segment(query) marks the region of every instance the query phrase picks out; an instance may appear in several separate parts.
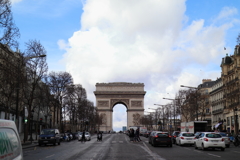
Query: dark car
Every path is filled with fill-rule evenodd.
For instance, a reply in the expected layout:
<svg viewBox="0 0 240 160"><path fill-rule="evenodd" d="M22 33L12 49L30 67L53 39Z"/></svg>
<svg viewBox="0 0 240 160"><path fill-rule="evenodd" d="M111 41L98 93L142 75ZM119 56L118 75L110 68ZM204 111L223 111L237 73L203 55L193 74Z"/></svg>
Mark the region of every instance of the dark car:
<svg viewBox="0 0 240 160"><path fill-rule="evenodd" d="M147 138L148 138L151 133L151 131L147 131L142 135Z"/></svg>
<svg viewBox="0 0 240 160"><path fill-rule="evenodd" d="M150 134L149 139L149 143L153 146L155 147L161 145L165 145L171 147L172 147L172 140L171 135L167 132L158 131L154 131Z"/></svg>
<svg viewBox="0 0 240 160"><path fill-rule="evenodd" d="M60 145L61 137L61 135L58 129L43 129L40 134L39 136L38 143L40 147L43 143L44 145L48 144L51 144L56 145L57 142L59 146Z"/></svg>
<svg viewBox="0 0 240 160"><path fill-rule="evenodd" d="M176 144L176 137L179 135L180 131L174 131L172 134L172 143L175 144Z"/></svg>

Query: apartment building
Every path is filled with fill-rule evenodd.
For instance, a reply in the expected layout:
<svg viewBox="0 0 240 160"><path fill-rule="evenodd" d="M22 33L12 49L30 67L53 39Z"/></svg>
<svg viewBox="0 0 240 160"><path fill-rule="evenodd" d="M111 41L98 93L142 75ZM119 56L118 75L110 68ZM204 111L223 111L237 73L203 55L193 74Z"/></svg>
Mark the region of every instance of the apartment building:
<svg viewBox="0 0 240 160"><path fill-rule="evenodd" d="M228 53L223 59L222 57L221 68L222 72L221 73L221 78L223 82L223 91L224 93L223 98L225 102L224 110L223 114L225 114L226 122L226 128L228 132L234 133L238 133L239 129L239 117L240 113L239 108L240 110L239 95L240 95L239 88L240 68L240 46L236 45L233 55L228 56Z"/></svg>
<svg viewBox="0 0 240 160"><path fill-rule="evenodd" d="M226 115L224 113L225 100L224 97L223 82L221 78L217 78L217 79L214 84L213 83L212 89L210 93L210 100L212 115L211 114L212 124L213 129L217 124L221 123L222 125L221 131L222 130L226 130Z"/></svg>
<svg viewBox="0 0 240 160"><path fill-rule="evenodd" d="M212 121L211 110L210 97L210 93L212 89L212 87L215 83L215 81L213 81L210 79L203 79L202 82L203 83L198 86L199 97L198 95L198 120L205 121L209 122L208 123L208 130L211 130L212 128Z"/></svg>

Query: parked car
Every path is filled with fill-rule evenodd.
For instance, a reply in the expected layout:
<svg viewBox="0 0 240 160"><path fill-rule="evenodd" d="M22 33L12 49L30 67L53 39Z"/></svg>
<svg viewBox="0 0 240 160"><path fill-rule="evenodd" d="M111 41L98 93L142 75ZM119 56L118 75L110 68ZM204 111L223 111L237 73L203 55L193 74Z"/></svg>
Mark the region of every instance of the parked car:
<svg viewBox="0 0 240 160"><path fill-rule="evenodd" d="M176 137L179 135L180 131L173 131L172 136L172 143L175 144L176 142Z"/></svg>
<svg viewBox="0 0 240 160"><path fill-rule="evenodd" d="M216 149L214 148L219 148L223 151L224 151L226 146L225 147L225 142L223 136L222 138L221 134L213 132L202 132L200 135L195 137L196 138L194 143L195 149L202 148L202 150L207 150L205 149L211 148Z"/></svg>
<svg viewBox="0 0 240 160"><path fill-rule="evenodd" d="M190 132L181 132L176 138L176 144L179 145L186 145L186 144L190 145L194 145L195 137L194 133Z"/></svg>
<svg viewBox="0 0 240 160"><path fill-rule="evenodd" d="M22 147L21 141L14 121L0 119L0 142L1 146L0 159L7 160L12 159L23 160L23 156Z"/></svg>
<svg viewBox="0 0 240 160"><path fill-rule="evenodd" d="M69 140L73 140L73 134L69 132L64 133L69 137Z"/></svg>
<svg viewBox="0 0 240 160"><path fill-rule="evenodd" d="M80 132L77 132L73 133L73 135L74 139L78 139L79 133Z"/></svg>
<svg viewBox="0 0 240 160"><path fill-rule="evenodd" d="M155 147L159 145L164 145L172 147L172 142L171 135L167 132L158 131L155 131L151 132L151 133L149 137L149 143L153 146Z"/></svg>
<svg viewBox="0 0 240 160"><path fill-rule="evenodd" d="M89 132L85 132L85 139L88 141L92 140L91 139L91 134ZM78 140L79 142L82 138L82 132L79 132L78 136Z"/></svg>
<svg viewBox="0 0 240 160"><path fill-rule="evenodd" d="M60 144L60 137L61 137L60 133L58 129L43 129L40 134L38 139L38 143L40 147L43 143L44 145L51 144L56 145L57 142L59 146Z"/></svg>
<svg viewBox="0 0 240 160"><path fill-rule="evenodd" d="M70 138L67 133L63 133L63 141L65 141L69 142L70 140Z"/></svg>
<svg viewBox="0 0 240 160"><path fill-rule="evenodd" d="M220 135L221 133L221 135L224 139L226 148L229 148L230 146L231 141L230 140L229 135L228 137L227 133L223 132L219 132Z"/></svg>
<svg viewBox="0 0 240 160"><path fill-rule="evenodd" d="M142 135L147 138L148 138L151 133L151 131L147 131Z"/></svg>

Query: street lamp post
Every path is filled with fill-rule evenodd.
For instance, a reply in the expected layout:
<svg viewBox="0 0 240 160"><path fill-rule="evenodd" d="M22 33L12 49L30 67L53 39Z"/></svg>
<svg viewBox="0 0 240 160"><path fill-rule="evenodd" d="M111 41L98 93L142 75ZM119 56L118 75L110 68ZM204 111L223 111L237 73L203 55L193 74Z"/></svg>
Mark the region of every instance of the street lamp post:
<svg viewBox="0 0 240 160"><path fill-rule="evenodd" d="M196 119L198 122L198 108L197 95L198 88L189 86L181 85L180 86L180 87L184 87L192 89L195 89L196 103Z"/></svg>
<svg viewBox="0 0 240 160"><path fill-rule="evenodd" d="M20 88L19 83L20 79L19 79L20 77L19 76L21 67L24 66L27 60L35 58L46 57L46 55L39 55L39 56L23 57L22 56L22 61L21 65L19 62L18 67L18 71L17 84L16 91L17 89L16 98L16 123L15 121L18 132L19 130L19 116L18 111L19 113L18 109L19 111L19 90ZM24 132L25 134L25 131Z"/></svg>

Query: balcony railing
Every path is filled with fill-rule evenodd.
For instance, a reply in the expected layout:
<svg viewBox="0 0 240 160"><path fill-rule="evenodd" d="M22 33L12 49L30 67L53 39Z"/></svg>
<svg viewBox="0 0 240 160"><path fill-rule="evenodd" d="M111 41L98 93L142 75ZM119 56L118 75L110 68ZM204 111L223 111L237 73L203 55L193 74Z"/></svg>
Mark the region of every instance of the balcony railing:
<svg viewBox="0 0 240 160"><path fill-rule="evenodd" d="M229 104L229 108L234 108L239 105L239 102L234 102L236 103L232 103L230 106Z"/></svg>
<svg viewBox="0 0 240 160"><path fill-rule="evenodd" d="M218 114L223 113L223 108L219 109L217 109L212 111L212 114Z"/></svg>

